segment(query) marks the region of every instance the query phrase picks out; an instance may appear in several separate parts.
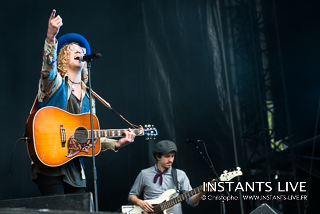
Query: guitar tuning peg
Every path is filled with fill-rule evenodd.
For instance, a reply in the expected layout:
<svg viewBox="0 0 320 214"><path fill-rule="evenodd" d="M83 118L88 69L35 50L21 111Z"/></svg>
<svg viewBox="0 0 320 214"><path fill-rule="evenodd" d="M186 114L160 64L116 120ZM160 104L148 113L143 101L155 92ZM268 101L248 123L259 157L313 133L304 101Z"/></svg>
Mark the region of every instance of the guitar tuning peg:
<svg viewBox="0 0 320 214"><path fill-rule="evenodd" d="M225 174L229 171L226 170L224 170L223 173Z"/></svg>
<svg viewBox="0 0 320 214"><path fill-rule="evenodd" d="M240 171L242 169L239 167L237 167L237 170Z"/></svg>

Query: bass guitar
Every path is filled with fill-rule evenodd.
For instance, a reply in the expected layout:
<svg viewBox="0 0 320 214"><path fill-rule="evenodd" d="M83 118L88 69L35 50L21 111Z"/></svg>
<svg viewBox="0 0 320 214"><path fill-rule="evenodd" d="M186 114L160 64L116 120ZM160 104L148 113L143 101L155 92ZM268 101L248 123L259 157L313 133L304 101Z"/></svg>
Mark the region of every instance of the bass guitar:
<svg viewBox="0 0 320 214"><path fill-rule="evenodd" d="M72 114L59 108L48 106L30 114L27 121L26 126L27 147L30 158L38 167L56 167L62 165L78 156L92 157L92 147L90 113L76 114ZM101 150L100 138L105 137L110 138L123 137L126 129L114 129L100 130L98 118L93 114L93 131L95 147L94 154L95 156L99 154ZM131 129L137 136L146 136L147 139L154 139L158 134L157 129L150 125L146 125L145 128Z"/></svg>
<svg viewBox="0 0 320 214"><path fill-rule="evenodd" d="M148 200L144 200L150 203L154 208L153 207L154 212L153 213L149 213L145 211L139 206L134 206L134 207L130 212L129 210L129 214L166 214L168 209L172 208L174 205L183 201L190 197L199 193L202 191L203 186L198 186L198 187L188 192L182 194L172 199L170 198L173 196L178 192L174 189L170 189L161 194L157 199ZM219 178L220 181L229 181L234 178L242 175L243 174L240 169L240 167L237 167L237 169L233 171L229 172L224 172ZM210 182L213 184L215 181Z"/></svg>

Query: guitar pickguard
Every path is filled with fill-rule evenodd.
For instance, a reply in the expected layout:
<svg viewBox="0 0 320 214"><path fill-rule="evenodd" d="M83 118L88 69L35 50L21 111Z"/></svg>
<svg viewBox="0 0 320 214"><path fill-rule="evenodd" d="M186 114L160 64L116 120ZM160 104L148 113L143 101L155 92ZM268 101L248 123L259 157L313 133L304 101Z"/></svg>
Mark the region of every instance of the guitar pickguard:
<svg viewBox="0 0 320 214"><path fill-rule="evenodd" d="M91 139L89 139L83 143L79 142L75 137L73 134L68 140L67 144L68 152L65 157L71 158L77 155L78 153L83 152L88 153L90 149L91 147L92 149L92 143ZM95 139L95 144L97 141L97 139Z"/></svg>

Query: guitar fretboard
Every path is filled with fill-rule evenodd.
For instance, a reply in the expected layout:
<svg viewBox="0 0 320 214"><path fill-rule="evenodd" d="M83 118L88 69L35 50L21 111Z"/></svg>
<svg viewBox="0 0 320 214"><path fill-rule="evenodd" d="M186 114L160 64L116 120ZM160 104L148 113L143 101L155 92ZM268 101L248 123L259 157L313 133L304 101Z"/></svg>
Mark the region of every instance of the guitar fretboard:
<svg viewBox="0 0 320 214"><path fill-rule="evenodd" d="M182 194L178 196L177 197L161 203L159 205L162 211L172 207L176 204L181 202L181 201L185 200L190 197L199 193L202 191L203 186L201 185L190 191ZM235 170L231 172L226 172L219 177L219 179L215 179L214 181L210 181L211 184L213 184L217 181L228 181L234 178L235 177L242 175L242 172L240 171L240 167L237 167L237 170Z"/></svg>
<svg viewBox="0 0 320 214"><path fill-rule="evenodd" d="M122 137L126 134L124 134L127 129L109 129L105 130L93 130L93 134L95 139L103 137L107 137L111 138L112 137ZM143 129L131 129L136 135L137 136L143 136L145 134L145 130ZM88 130L88 138L91 139L91 130Z"/></svg>
<svg viewBox="0 0 320 214"><path fill-rule="evenodd" d="M174 206L176 204L181 202L182 201L186 200L188 198L201 192L202 188L202 186L199 186L194 189L190 191L180 195L179 196L168 201L165 201L159 204L159 205L161 208L161 210L165 210L169 208Z"/></svg>

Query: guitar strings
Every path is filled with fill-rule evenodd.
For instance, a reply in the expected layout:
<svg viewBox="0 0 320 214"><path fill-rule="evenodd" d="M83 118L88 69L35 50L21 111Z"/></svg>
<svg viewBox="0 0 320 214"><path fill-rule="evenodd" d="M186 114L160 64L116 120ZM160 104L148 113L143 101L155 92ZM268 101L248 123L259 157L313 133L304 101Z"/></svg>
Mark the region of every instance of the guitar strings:
<svg viewBox="0 0 320 214"><path fill-rule="evenodd" d="M112 130L109 129L105 130L93 130L93 132L97 132L100 133L99 137L96 138L105 137L122 137L122 135L126 129L120 129ZM78 132L72 131L64 131L65 134L64 135L68 136L72 136L76 135L80 137L86 137L89 139L91 139L91 130L83 130ZM138 134L141 129L130 129L136 134ZM51 137L53 138L48 137L48 139L53 139L57 137ZM116 136L119 132L120 130L120 135L118 136Z"/></svg>

